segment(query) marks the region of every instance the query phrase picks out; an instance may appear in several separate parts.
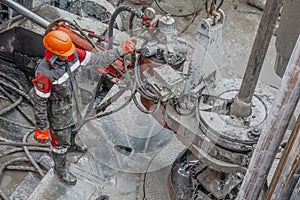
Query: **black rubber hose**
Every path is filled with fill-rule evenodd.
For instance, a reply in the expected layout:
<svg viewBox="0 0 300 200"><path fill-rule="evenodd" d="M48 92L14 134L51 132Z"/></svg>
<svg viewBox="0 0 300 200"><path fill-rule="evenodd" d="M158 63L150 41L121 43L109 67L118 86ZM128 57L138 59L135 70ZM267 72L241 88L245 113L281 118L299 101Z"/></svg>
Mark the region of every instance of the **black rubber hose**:
<svg viewBox="0 0 300 200"><path fill-rule="evenodd" d="M0 177L3 173L3 171L6 167L15 162L29 162L29 159L25 157L19 157L12 159L2 164L0 168Z"/></svg>
<svg viewBox="0 0 300 200"><path fill-rule="evenodd" d="M6 87L18 93L22 96L26 98L26 99L30 101L30 99L28 95L23 91L22 90L8 84L4 81L0 80L0 84L1 84Z"/></svg>
<svg viewBox="0 0 300 200"><path fill-rule="evenodd" d="M137 88L141 95L148 100L150 100L156 102L159 100L159 97L147 91L144 87L144 85L141 79L140 74L140 56L141 58L140 54L136 59L134 70L137 86Z"/></svg>
<svg viewBox="0 0 300 200"><path fill-rule="evenodd" d="M108 34L109 40L108 49L112 49L113 45L113 32L115 21L117 17L121 12L126 11L131 13L139 18L142 18L144 15L144 13L138 10L136 10L132 8L129 6L121 6L117 8L112 15L110 20L108 30Z"/></svg>
<svg viewBox="0 0 300 200"><path fill-rule="evenodd" d="M129 21L129 29L130 37L133 37L133 22L135 15L133 14L131 14Z"/></svg>
<svg viewBox="0 0 300 200"><path fill-rule="evenodd" d="M10 200L8 196L3 192L1 188L0 189L0 197L4 200Z"/></svg>
<svg viewBox="0 0 300 200"><path fill-rule="evenodd" d="M34 167L26 166L18 166L12 165L14 166L7 166L6 168L7 170L20 171L27 171L36 172L36 169Z"/></svg>
<svg viewBox="0 0 300 200"><path fill-rule="evenodd" d="M2 115L17 107L23 100L23 97L21 96L17 99L19 100L14 101L13 103L8 106L7 106L4 108L0 110L0 115ZM3 92L6 90L1 86L0 87L0 91Z"/></svg>
<svg viewBox="0 0 300 200"><path fill-rule="evenodd" d="M0 158L4 157L5 156L19 152L22 152L23 150L23 148L15 148L8 150L0 153ZM49 148L33 147L29 147L27 148L31 151L44 152L51 152L51 149Z"/></svg>
<svg viewBox="0 0 300 200"><path fill-rule="evenodd" d="M131 97L129 98L121 105L115 109L101 114L98 114L94 116L88 117L83 120L83 124L80 126L82 126L89 121L95 119L104 117L110 115L119 111L125 107L131 102L132 98Z"/></svg>
<svg viewBox="0 0 300 200"><path fill-rule="evenodd" d="M23 88L21 84L7 75L1 72L0 71L0 76L4 78L14 84L16 87L9 85L7 82L0 80L0 84L18 93L24 97L28 100L29 100L29 96L25 93Z"/></svg>
<svg viewBox="0 0 300 200"><path fill-rule="evenodd" d="M48 144L43 144L33 143L29 143L25 142L27 143L21 142L0 142L0 145L11 146L21 146L21 147L25 146L29 147L27 146L40 147L50 147L50 145Z"/></svg>
<svg viewBox="0 0 300 200"><path fill-rule="evenodd" d="M12 120L1 117L0 116L0 120L4 121L8 123L14 124L20 127L27 128L25 129L35 130L35 127L31 126L24 125Z"/></svg>
<svg viewBox="0 0 300 200"><path fill-rule="evenodd" d="M146 108L142 107L138 101L134 93L132 97L134 104L135 102L136 107L142 112L146 114L151 114L157 111L160 106L160 101L159 101L157 102L159 103L155 104L155 108L151 110L147 110Z"/></svg>
<svg viewBox="0 0 300 200"><path fill-rule="evenodd" d="M27 119L27 121L31 123L31 125L35 125L35 121L28 115L27 116L26 112L24 112L20 106L17 106L17 110ZM11 95L2 87L0 87L1 92L12 102L14 102L15 101L12 95ZM22 98L21 96L20 98Z"/></svg>
<svg viewBox="0 0 300 200"><path fill-rule="evenodd" d="M132 96L136 89L136 83L134 80L133 85L131 92L131 96L126 100L125 101L125 102L118 107L112 110L101 114L97 114L93 116L85 118L83 121L83 124L82 122L81 127L86 123L91 120L104 117L115 113L126 107L131 101L132 100Z"/></svg>
<svg viewBox="0 0 300 200"><path fill-rule="evenodd" d="M0 177L3 174L3 171L8 168L8 169L12 169L12 170L20 170L20 168L18 167L14 169L11 168L14 168L14 167L9 167L9 165L16 162L30 162L30 160L27 158L26 157L17 157L17 158L12 159L2 164L2 166L0 167ZM30 171L33 171L36 172L36 168L32 168L32 169L34 169L34 170L31 170L31 167L26 166L26 169L28 167L28 169L30 169ZM0 195L2 195L0 190ZM5 194L3 193L5 195ZM24 166L25 167L25 166ZM2 197L2 196L1 196Z"/></svg>
<svg viewBox="0 0 300 200"><path fill-rule="evenodd" d="M99 106L95 108L96 113L102 112L105 111L108 106L109 106L123 95L126 90L127 89L123 88L121 89L107 100Z"/></svg>
<svg viewBox="0 0 300 200"><path fill-rule="evenodd" d="M42 178L43 177L46 175L44 173L35 161L31 155L27 147L25 146L23 146L24 151L26 155L31 162L32 164L38 172ZM23 138L23 139L24 144L27 140L27 137L32 133L34 132L32 131L27 133L26 133Z"/></svg>

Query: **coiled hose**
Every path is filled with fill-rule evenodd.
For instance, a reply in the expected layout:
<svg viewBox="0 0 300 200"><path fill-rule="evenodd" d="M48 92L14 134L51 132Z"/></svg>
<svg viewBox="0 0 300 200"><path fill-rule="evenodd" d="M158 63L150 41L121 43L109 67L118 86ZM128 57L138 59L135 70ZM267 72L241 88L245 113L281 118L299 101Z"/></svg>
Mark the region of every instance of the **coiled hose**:
<svg viewBox="0 0 300 200"><path fill-rule="evenodd" d="M12 103L12 104L0 110L0 115L2 115L6 113L15 108L22 114L31 125L33 125L35 124L34 120L19 107L19 106L22 102L24 96L30 103L29 97L24 91L24 90L21 84L14 79L7 75L1 72L0 73L0 77L1 77L5 80L0 80L0 90ZM18 99L16 101L15 98L4 88L7 88L19 94L20 95Z"/></svg>
<svg viewBox="0 0 300 200"><path fill-rule="evenodd" d="M30 100L29 96L25 93L23 88L21 84L15 80L11 78L5 74L1 72L0 71L0 76L6 79L15 85L16 87L13 86L2 80L0 80L0 84L3 85L8 88L16 92L27 99L28 100Z"/></svg>
<svg viewBox="0 0 300 200"><path fill-rule="evenodd" d="M113 37L114 33L113 33L115 21L117 17L121 12L125 11L129 12L133 15L139 18L142 18L144 15L144 13L139 10L136 10L132 8L129 6L121 6L117 8L112 15L109 23L108 32L109 41L108 45L108 49L112 49L113 45Z"/></svg>

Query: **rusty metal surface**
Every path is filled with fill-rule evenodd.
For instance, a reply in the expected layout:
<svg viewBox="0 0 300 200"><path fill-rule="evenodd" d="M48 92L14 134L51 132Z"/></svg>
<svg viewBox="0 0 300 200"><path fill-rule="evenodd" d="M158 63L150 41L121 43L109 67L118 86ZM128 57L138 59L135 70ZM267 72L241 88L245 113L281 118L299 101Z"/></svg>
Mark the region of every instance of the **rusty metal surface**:
<svg viewBox="0 0 300 200"><path fill-rule="evenodd" d="M249 165L249 167L242 185L241 190L237 199L247 199L252 200L257 199L269 172L272 163L274 159L281 141L282 141L284 134L287 129L288 125L299 100L300 90L300 37L291 56L287 70L284 75L280 88L271 109L267 119L266 125L261 135Z"/></svg>
<svg viewBox="0 0 300 200"><path fill-rule="evenodd" d="M296 126L291 135L281 159L276 171L273 177L266 199L267 200L274 199L272 200L281 199L290 199L293 190L297 188L295 186L299 177L298 172L299 174L300 160L299 154L300 150L300 118L299 116Z"/></svg>

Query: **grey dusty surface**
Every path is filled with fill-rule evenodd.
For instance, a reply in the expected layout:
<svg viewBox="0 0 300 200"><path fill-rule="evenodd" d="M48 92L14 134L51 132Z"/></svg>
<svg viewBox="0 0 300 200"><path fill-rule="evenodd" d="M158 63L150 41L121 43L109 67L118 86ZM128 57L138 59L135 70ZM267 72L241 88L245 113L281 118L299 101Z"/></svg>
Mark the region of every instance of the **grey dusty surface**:
<svg viewBox="0 0 300 200"><path fill-rule="evenodd" d="M172 132L164 129L150 116L139 112L132 104L123 110L111 116L94 121L88 124L80 131L79 139L88 146L88 153L82 155L74 154L69 155L70 169L78 178L77 186L66 186L60 182L51 169L47 174L28 199L61 199L76 200L89 199L94 200L103 195L109 195L111 200L127 200L142 199L155 200L159 199L164 200L169 199L166 183L170 166L178 154L185 148L177 141ZM246 4L243 0L226 0L221 8L225 13L226 17L223 32L223 64L219 68L222 78L242 78L246 67L259 22L262 15L262 11ZM160 2L164 9L170 13L179 14L191 13L196 9L203 8L194 21L183 34L192 40L196 40L197 34L196 30L199 20L205 16L203 1L187 0L183 1L167 0L161 0ZM274 43L276 36L273 35L259 80L276 88L280 85L280 78L274 73L275 53ZM133 153L125 155L114 149L114 145L120 144L133 147ZM190 22L191 16L186 18L176 18L176 26L180 32ZM153 7L157 12L161 12L153 2ZM129 1L125 1L122 3L131 5ZM132 5L136 8L140 8L140 5ZM116 4L118 1L110 1Z"/></svg>

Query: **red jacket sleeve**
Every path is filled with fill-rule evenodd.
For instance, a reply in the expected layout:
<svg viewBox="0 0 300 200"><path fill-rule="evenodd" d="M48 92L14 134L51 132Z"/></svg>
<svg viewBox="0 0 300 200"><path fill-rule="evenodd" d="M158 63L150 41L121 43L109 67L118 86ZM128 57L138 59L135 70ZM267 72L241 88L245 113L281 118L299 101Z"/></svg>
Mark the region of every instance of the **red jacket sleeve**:
<svg viewBox="0 0 300 200"><path fill-rule="evenodd" d="M36 75L35 79L32 80L33 86L34 84L35 91L37 95L44 98L48 98L50 96L52 85L52 81L46 76L42 74L37 74L39 75Z"/></svg>

